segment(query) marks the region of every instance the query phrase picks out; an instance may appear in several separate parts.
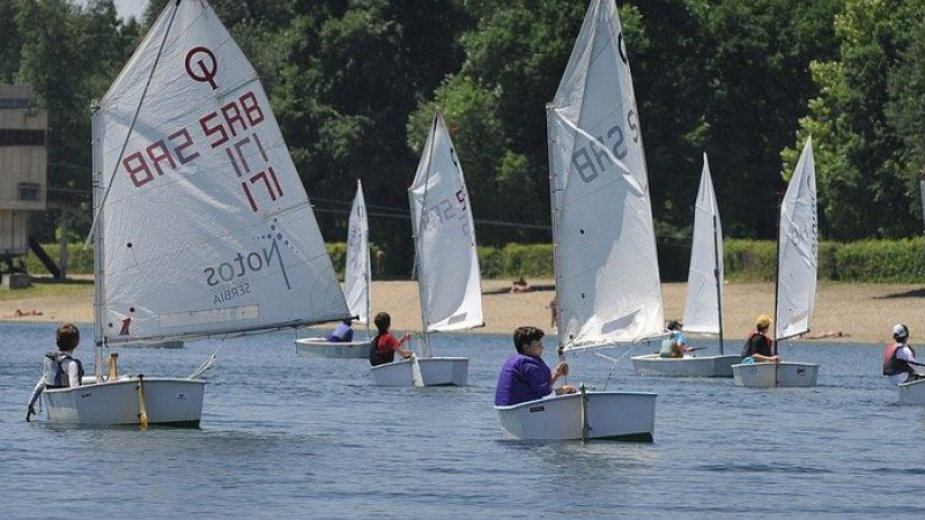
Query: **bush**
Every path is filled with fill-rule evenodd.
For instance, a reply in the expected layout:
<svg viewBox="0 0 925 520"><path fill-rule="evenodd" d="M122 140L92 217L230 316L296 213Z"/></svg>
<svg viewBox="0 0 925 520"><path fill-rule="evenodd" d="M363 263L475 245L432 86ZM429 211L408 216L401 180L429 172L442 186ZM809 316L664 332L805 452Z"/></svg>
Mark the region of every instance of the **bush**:
<svg viewBox="0 0 925 520"><path fill-rule="evenodd" d="M841 245L835 255L838 267L838 278L843 281L866 282L885 282L920 283L925 277L925 238L912 239L860 241Z"/></svg>
<svg viewBox="0 0 925 520"><path fill-rule="evenodd" d="M819 279L852 282L873 282L918 283L925 279L925 238L893 240L871 240L848 243L822 242L818 251ZM553 249L551 244L511 244L501 247L478 247L478 254L483 278L515 278L520 276L538 278L553 278ZM725 278L730 281L774 281L776 246L774 242L736 239L727 239L724 243ZM663 281L674 280L685 281L689 252L680 246L659 244L660 266ZM68 245L69 274L93 274L93 248L84 251L82 243ZM346 243L329 243L327 249L335 269L342 278L346 257ZM45 268L31 250L26 259L26 267L31 274L48 273ZM59 249L57 244L46 244L42 247L57 264ZM372 246L371 256L374 262L376 247Z"/></svg>

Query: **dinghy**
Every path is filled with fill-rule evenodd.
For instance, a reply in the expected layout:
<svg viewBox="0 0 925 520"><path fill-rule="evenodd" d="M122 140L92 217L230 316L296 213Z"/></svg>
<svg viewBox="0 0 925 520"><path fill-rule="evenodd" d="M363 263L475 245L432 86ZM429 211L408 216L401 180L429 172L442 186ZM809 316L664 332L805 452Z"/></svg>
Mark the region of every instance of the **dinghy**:
<svg viewBox="0 0 925 520"><path fill-rule="evenodd" d="M778 352L779 342L809 332L814 303L817 274L817 249L818 245L815 172L812 142L810 137L804 147L781 205L778 243L774 330L774 354ZM737 364L732 366L735 384L739 386L756 387L807 387L816 385L819 365L815 364L789 361L772 363Z"/></svg>
<svg viewBox="0 0 925 520"><path fill-rule="evenodd" d="M93 155L95 311L94 315L95 371L87 385L43 391L49 421L57 423L105 425L158 423L188 425L200 424L205 384L200 375L211 365L210 360L187 377L153 377L146 375L102 375L103 350L129 343L220 338L340 320L349 314L307 197L256 73L206 0L179 0L168 4L92 114Z"/></svg>
<svg viewBox="0 0 925 520"><path fill-rule="evenodd" d="M694 227L687 293L683 318L683 330L688 333L718 336L719 355L699 356L686 355L681 358L662 358L658 353L631 357L637 374L651 376L696 377L733 377L731 365L741 362L741 355L724 355L722 316L723 287L724 281L722 233L717 204L713 188L707 156L704 153L702 174L695 207Z"/></svg>
<svg viewBox="0 0 925 520"><path fill-rule="evenodd" d="M925 379L919 379L914 381L898 384L899 397L899 404L906 405L925 405Z"/></svg>
<svg viewBox="0 0 925 520"><path fill-rule="evenodd" d="M440 357L432 355L431 333L465 330L483 325L480 275L473 219L464 177L442 115L438 112L435 116L409 194L416 255L416 271L421 305L422 325L422 340L419 345L420 353L409 360L399 360L371 368L376 385L388 386L436 386L445 385L466 386L469 357Z"/></svg>
<svg viewBox="0 0 925 520"><path fill-rule="evenodd" d="M368 359L370 346L369 318L370 300L371 266L368 241L368 223L364 197L360 180L358 180L356 193L349 218L345 272L344 292L350 314L355 317L353 323L366 324L366 340L343 342L328 342L325 337L309 337L296 340L296 351L302 357Z"/></svg>
<svg viewBox="0 0 925 520"><path fill-rule="evenodd" d="M547 105L547 117L557 316L560 352L635 343L663 334L663 315L655 240L642 140L629 66L621 26L614 0L592 0L553 102ZM512 437L525 440L616 439L652 441L657 393L590 390L583 387L581 393L551 397L508 406L495 406L503 429Z"/></svg>

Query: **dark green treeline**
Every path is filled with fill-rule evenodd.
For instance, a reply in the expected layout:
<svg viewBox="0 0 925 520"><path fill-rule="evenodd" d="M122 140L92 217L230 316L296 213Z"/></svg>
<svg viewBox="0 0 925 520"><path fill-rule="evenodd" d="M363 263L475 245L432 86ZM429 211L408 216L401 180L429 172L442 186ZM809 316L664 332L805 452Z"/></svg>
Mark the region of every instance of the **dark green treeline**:
<svg viewBox="0 0 925 520"><path fill-rule="evenodd" d="M768 239L775 234L777 202L807 135L813 134L818 176L821 230L826 239L894 238L919 234L922 228L917 185L925 155L925 0L638 0L619 3L632 69L650 176L654 214L662 242L687 242L703 153L708 152L726 236ZM470 189L481 244L548 241L547 161L544 105L553 95L588 5L584 0L213 0L215 8L261 76L327 240L342 240L347 208L358 178L363 179L374 241L383 247L392 274L407 274L411 261L410 222L397 214L407 207L407 190L435 107L444 109ZM67 0L0 0L0 81L32 82L51 115L49 185L85 193L89 190L89 100L101 96L167 0L152 0L141 23L117 19L111 0L91 0L81 7ZM522 226L501 225L490 221L516 222Z"/></svg>

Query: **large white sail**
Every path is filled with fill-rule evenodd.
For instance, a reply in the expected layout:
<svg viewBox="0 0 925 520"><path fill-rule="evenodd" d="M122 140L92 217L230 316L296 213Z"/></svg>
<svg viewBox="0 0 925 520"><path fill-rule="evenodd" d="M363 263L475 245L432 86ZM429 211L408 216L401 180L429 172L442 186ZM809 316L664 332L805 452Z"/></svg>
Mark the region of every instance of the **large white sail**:
<svg viewBox="0 0 925 520"><path fill-rule="evenodd" d="M412 221L418 256L418 281L420 288L425 332L459 330L479 326L483 324L480 275L472 213L462 171L442 116L439 112L435 117L409 193Z"/></svg>
<svg viewBox="0 0 925 520"><path fill-rule="evenodd" d="M655 238L640 125L621 26L614 0L592 0L568 64L553 101L547 108L555 262L559 338L565 349L638 341L661 334L664 329Z"/></svg>
<svg viewBox="0 0 925 520"><path fill-rule="evenodd" d="M776 321L776 339L782 339L792 337L809 331L814 304L817 273L817 209L814 158L810 137L804 147L782 203L780 217Z"/></svg>
<svg viewBox="0 0 925 520"><path fill-rule="evenodd" d="M369 285L371 278L371 266L368 239L368 223L365 202L361 183L358 179L357 190L349 218L344 291L350 314L357 317L357 321L361 323L368 323L369 305Z"/></svg>
<svg viewBox="0 0 925 520"><path fill-rule="evenodd" d="M722 292L724 277L722 237L722 230L708 162L707 155L704 153L702 173L695 206L693 237L685 307L683 316L684 330L691 333L719 334L721 329Z"/></svg>
<svg viewBox="0 0 925 520"><path fill-rule="evenodd" d="M105 197L98 217L102 244L96 243L96 252L102 259L96 282L102 286L97 311L104 338L110 342L133 341L156 338L201 337L275 328L339 319L349 314L307 197L256 72L207 2L200 0L169 3L94 112L97 192Z"/></svg>

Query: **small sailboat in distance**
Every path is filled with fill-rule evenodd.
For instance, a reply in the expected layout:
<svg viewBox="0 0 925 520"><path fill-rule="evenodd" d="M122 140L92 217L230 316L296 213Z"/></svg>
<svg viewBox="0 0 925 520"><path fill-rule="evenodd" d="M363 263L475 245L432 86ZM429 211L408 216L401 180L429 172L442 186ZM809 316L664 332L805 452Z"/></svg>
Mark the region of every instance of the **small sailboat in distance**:
<svg viewBox="0 0 925 520"><path fill-rule="evenodd" d="M592 0L553 101L546 106L550 168L551 215L553 234L557 316L560 352L633 343L663 335L663 314L655 239L643 146L629 65L615 0ZM582 387L579 393L557 395L507 406L496 406L502 428L512 437L528 440L609 439L653 441L656 394L644 392L600 391Z"/></svg>
<svg viewBox="0 0 925 520"><path fill-rule="evenodd" d="M817 279L818 237L816 188L812 140L808 137L789 184L780 209L780 226L778 237L777 269L775 293L774 353L777 354L780 341L810 332L810 322L813 312ZM787 361L733 364L733 376L736 385L751 387L801 387L816 386L819 364Z"/></svg>
<svg viewBox="0 0 925 520"><path fill-rule="evenodd" d="M480 273L472 212L462 170L442 115L439 111L435 116L413 182L408 189L416 254L416 271L420 298L423 339L419 356L371 367L376 385L391 386L463 386L467 385L469 357L433 356L429 333L465 330L483 325Z"/></svg>
<svg viewBox="0 0 925 520"><path fill-rule="evenodd" d="M366 324L366 340L342 342L330 342L324 337L309 337L296 340L296 351L303 357L368 359L371 338L369 328L371 271L370 252L368 238L368 221L361 181L357 180L357 193L353 202L348 224L347 252L345 266L344 292L351 317L355 317L353 323Z"/></svg>
<svg viewBox="0 0 925 520"><path fill-rule="evenodd" d="M663 358L658 353L631 357L635 370L640 375L687 377L733 377L731 365L741 362L741 355L726 355L724 351L722 311L724 277L722 232L717 204L712 183L707 156L704 152L702 173L695 208L692 246L683 323L684 332L718 336L719 355L689 356L678 358Z"/></svg>
<svg viewBox="0 0 925 520"><path fill-rule="evenodd" d="M219 338L289 328L345 318L349 314L310 204L256 72L206 0L170 1L92 114L95 303L94 307L95 373L90 382L79 387L46 389L44 395L49 422L76 424L200 424L205 382L200 376L206 365L184 377L102 374L103 349L128 343Z"/></svg>

